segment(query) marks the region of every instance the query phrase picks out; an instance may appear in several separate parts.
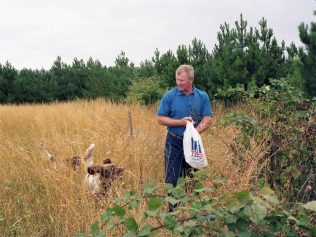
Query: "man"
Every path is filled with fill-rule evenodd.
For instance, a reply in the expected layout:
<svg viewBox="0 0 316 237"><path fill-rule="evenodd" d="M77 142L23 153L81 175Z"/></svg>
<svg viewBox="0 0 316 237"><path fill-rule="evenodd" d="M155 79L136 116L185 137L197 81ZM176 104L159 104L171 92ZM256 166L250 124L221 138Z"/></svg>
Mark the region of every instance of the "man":
<svg viewBox="0 0 316 237"><path fill-rule="evenodd" d="M209 96L205 92L195 88L193 84L194 78L194 68L190 65L182 65L177 68L175 75L177 86L166 93L163 97L160 103L157 114L158 114L157 120L159 125L167 126L168 133L166 139L164 155L164 162L166 178L166 183L172 183L175 187L179 177L184 177L190 174L191 166L185 162L183 150L183 135L187 121L193 122L198 132L201 133L205 131L210 126L212 113Z"/></svg>

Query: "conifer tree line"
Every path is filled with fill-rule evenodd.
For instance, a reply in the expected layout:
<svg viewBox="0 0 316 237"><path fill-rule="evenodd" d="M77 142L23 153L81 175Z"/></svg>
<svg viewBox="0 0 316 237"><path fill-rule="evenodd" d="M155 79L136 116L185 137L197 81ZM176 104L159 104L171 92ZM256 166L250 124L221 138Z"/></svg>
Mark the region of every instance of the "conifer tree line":
<svg viewBox="0 0 316 237"><path fill-rule="evenodd" d="M100 97L115 101L136 101L148 104L160 98L167 89L175 86L174 74L177 67L182 64L192 64L195 69L195 85L209 93L212 97L220 91L242 85L246 88L251 85L261 86L269 83L269 78L277 79L284 78L299 90L304 91L307 97L316 97L316 22L312 22L308 25L303 23L297 28L303 47L298 47L292 43L286 46L284 42L277 42L272 29L268 27L267 20L262 18L256 27L249 27L241 14L240 19L232 27L226 23L220 26L220 30L217 34L217 42L210 52L201 40L193 39L190 45L180 45L175 52L169 51L162 53L157 49L151 59L146 59L136 67L122 51L115 60L115 65L108 67L91 58L87 61L75 58L71 64L67 64L58 56L49 70L41 70L27 69L17 70L8 62L0 65L0 103L37 103L57 101L66 101L81 98L96 98Z"/></svg>

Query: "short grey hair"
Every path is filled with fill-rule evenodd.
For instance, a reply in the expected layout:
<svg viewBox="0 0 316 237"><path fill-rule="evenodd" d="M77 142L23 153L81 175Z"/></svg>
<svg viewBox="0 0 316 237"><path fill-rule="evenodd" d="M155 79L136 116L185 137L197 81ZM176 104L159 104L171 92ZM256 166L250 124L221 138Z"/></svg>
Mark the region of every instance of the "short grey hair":
<svg viewBox="0 0 316 237"><path fill-rule="evenodd" d="M179 75L184 72L186 73L189 79L193 80L194 78L194 69L192 65L184 64L182 65L181 65L176 69L175 76Z"/></svg>

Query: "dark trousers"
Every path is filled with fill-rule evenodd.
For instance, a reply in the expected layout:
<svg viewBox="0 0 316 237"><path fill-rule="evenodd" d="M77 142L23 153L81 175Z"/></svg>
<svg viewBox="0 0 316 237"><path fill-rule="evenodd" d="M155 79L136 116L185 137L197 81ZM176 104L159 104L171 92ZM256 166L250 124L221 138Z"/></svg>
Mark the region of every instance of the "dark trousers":
<svg viewBox="0 0 316 237"><path fill-rule="evenodd" d="M181 177L185 177L190 174L192 167L187 163L185 161L183 150L183 140L174 137L168 133L166 139L164 154L164 160L165 174L166 176L165 181L166 183L170 183L176 186L178 178Z"/></svg>

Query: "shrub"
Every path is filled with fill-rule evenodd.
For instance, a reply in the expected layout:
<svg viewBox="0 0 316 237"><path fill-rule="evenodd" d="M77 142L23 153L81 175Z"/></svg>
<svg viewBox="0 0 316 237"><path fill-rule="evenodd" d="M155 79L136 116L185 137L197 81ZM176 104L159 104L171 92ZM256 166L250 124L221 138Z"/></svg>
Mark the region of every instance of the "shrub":
<svg viewBox="0 0 316 237"><path fill-rule="evenodd" d="M135 79L129 89L129 92L127 96L127 101L133 103L143 103L147 105L155 102L160 99L167 90L167 88L162 86L160 81L158 77L151 77L149 78L141 78Z"/></svg>
<svg viewBox="0 0 316 237"><path fill-rule="evenodd" d="M235 139L239 146L239 154L245 154L249 148L250 140L259 144L264 139L268 141L270 151L267 153L266 157L269 161L261 173L270 173L268 181L271 187L275 189L289 201L307 201L316 199L316 131L316 114L315 110L316 106L315 101L304 99L301 93L291 86L284 80L271 80L271 86L263 86L250 96L250 94L244 93L246 112L230 113L225 116L224 121L224 125L234 125L239 127L241 132L240 136Z"/></svg>
<svg viewBox="0 0 316 237"><path fill-rule="evenodd" d="M160 184L152 183L145 184L142 190L142 194L134 191L128 191L122 197L116 198L116 204L102 213L99 221L91 225L91 234L80 234L76 237L100 236L99 237L109 234L116 236L134 237L139 236L149 236L155 232L163 232L164 236L169 231L172 235L189 236L199 236L203 235L216 236L270 236L274 235L297 236L300 234L308 233L312 236L316 236L316 228L312 226L315 221L316 208L314 203L301 204L297 205L295 209L289 210L285 210L280 203L275 193L269 187L264 187L254 195L246 191L225 194L219 197L212 197L213 189L203 186L203 181L209 176L201 171L194 174L195 183L191 193L186 194L187 183L193 180L187 180L180 178L176 187L169 185L165 186ZM164 207L170 204L179 206L172 212L166 212ZM135 213L138 213L142 206L146 206L142 213L142 217L137 219ZM166 194L162 194L164 190L166 188Z"/></svg>

